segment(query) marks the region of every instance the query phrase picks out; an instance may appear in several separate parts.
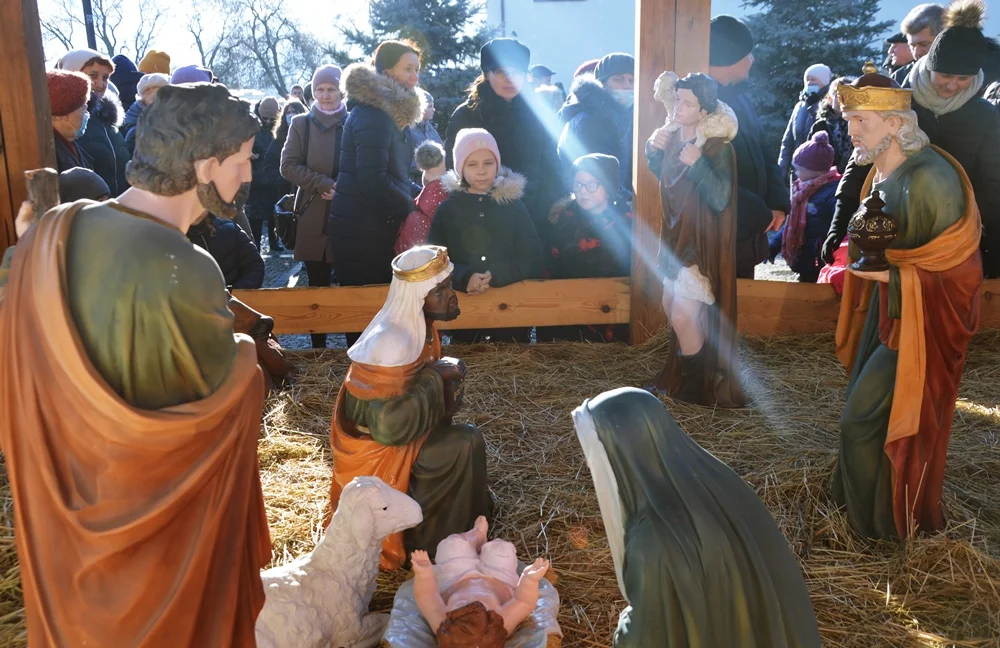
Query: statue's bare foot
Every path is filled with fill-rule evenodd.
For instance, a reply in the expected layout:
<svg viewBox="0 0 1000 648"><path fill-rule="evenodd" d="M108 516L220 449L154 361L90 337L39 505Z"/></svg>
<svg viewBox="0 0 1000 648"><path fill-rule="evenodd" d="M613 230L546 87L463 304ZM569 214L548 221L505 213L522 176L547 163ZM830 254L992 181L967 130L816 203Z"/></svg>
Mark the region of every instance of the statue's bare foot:
<svg viewBox="0 0 1000 648"><path fill-rule="evenodd" d="M428 570L432 569L432 564L427 552L422 550L416 550L411 553L411 563L415 574L418 574Z"/></svg>
<svg viewBox="0 0 1000 648"><path fill-rule="evenodd" d="M488 536L488 522L485 516L479 516L475 521L474 526L475 530L480 533L485 540Z"/></svg>

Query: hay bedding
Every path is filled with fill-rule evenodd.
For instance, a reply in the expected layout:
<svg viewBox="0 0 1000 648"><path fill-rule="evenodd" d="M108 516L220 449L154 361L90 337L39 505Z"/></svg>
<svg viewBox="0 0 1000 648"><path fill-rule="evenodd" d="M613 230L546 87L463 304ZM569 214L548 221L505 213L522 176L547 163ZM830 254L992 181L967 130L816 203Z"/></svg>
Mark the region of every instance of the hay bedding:
<svg viewBox="0 0 1000 648"><path fill-rule="evenodd" d="M744 340L744 381L756 404L751 410L725 411L671 404L672 413L687 432L751 483L769 507L803 564L825 646L849 647L924 646L1000 647L1000 385L999 334L978 335L970 352L951 441L946 488L947 510L952 523L947 533L898 546L865 544L850 533L843 515L831 509L825 493L837 445L837 426L846 379L833 357L831 336ZM593 487L568 414L586 398L616 386L640 384L658 370L665 350L662 337L642 347L562 344L526 348L482 346L448 349L470 366L464 414L482 430L487 440L492 490L499 505L492 533L514 541L522 557L549 555L557 575L565 646L608 646L622 605ZM329 414L348 362L341 351L303 359L304 374L293 388L268 400L260 447L261 471L277 565L311 548L318 537L330 479L328 442ZM11 530L9 490L3 482L0 503L0 646L25 645L17 567ZM386 611L404 574L382 575L373 607Z"/></svg>

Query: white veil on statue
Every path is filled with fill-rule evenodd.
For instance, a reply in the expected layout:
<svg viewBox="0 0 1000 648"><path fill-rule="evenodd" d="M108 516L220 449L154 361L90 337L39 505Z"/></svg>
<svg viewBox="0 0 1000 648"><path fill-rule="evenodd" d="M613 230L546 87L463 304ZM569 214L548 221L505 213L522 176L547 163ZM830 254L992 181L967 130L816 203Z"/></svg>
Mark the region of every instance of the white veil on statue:
<svg viewBox="0 0 1000 648"><path fill-rule="evenodd" d="M348 351L348 356L353 362L382 367L396 367L411 364L419 358L426 344L427 326L424 311L424 300L431 290L452 274L454 267L447 257L447 248L436 246L418 246L398 255L393 262L393 276L385 304L364 331L359 339Z"/></svg>

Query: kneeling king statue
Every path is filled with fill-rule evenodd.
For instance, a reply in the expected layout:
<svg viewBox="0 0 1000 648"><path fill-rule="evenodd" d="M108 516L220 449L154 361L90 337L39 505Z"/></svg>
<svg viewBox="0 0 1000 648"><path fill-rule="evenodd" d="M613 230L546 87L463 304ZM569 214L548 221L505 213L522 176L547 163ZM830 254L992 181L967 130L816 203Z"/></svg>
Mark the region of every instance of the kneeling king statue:
<svg viewBox="0 0 1000 648"><path fill-rule="evenodd" d="M479 516L491 517L491 498L487 487L485 445L481 434L474 426L453 424L451 420L460 407L466 368L462 361L442 357L436 322L453 320L459 315L458 300L451 284L453 266L444 247L424 246L405 251L392 262L393 276L385 304L348 353L352 362L336 402L331 429L333 468L330 511L335 510L343 488L356 476L373 475L420 503L424 521L414 528L388 537L383 544L381 567L386 571L402 567L409 551L416 549L432 550L447 536L468 530Z"/></svg>

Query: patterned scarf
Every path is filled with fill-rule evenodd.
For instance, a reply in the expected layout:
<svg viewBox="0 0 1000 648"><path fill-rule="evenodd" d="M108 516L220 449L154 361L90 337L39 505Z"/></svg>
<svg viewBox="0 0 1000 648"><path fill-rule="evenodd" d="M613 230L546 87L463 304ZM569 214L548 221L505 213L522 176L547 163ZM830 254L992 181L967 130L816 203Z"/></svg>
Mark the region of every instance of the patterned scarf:
<svg viewBox="0 0 1000 648"><path fill-rule="evenodd" d="M794 265L802 249L808 214L808 203L813 194L819 189L834 181L839 181L841 175L835 166L822 175L806 182L797 178L793 184L793 192L791 213L786 222L782 242L782 255L790 266Z"/></svg>

